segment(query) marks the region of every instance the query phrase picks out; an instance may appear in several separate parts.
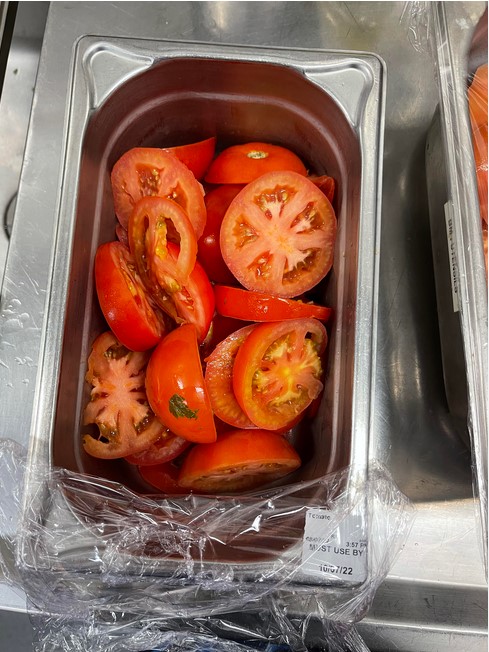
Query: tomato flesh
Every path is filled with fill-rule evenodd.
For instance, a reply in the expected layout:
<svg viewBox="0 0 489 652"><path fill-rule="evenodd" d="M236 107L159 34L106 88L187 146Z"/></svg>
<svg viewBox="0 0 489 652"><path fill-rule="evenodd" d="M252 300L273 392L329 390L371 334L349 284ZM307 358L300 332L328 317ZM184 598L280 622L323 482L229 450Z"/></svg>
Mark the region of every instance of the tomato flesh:
<svg viewBox="0 0 489 652"><path fill-rule="evenodd" d="M172 153L156 148L133 148L125 153L114 165L111 175L111 181L116 215L123 228L127 229L130 216L137 202L141 199L148 196L156 196L168 198L180 205L191 221L197 238L203 233L206 217L206 213L203 195L203 189L190 170Z"/></svg>
<svg viewBox="0 0 489 652"><path fill-rule="evenodd" d="M282 477L300 467L301 461L297 453L283 436L261 430L237 430L221 435L215 443L195 445L185 459L178 478L179 485L193 491L205 493L226 493L253 489Z"/></svg>
<svg viewBox="0 0 489 652"><path fill-rule="evenodd" d="M261 142L252 142L247 144L231 146L220 153L210 166L205 178L208 183L219 184L246 184L269 172L278 171L291 171L305 176L307 171L303 163L298 156L286 148L279 146Z"/></svg>
<svg viewBox="0 0 489 652"><path fill-rule="evenodd" d="M264 293L254 292L238 288L216 285L214 289L216 304L216 309L219 314L228 317L241 320L259 322L267 322L301 318L315 318L327 323L333 311L325 306L272 296Z"/></svg>
<svg viewBox="0 0 489 652"><path fill-rule="evenodd" d="M161 436L147 449L139 453L125 457L126 461L133 465L144 466L151 466L161 464L172 460L176 458L186 450L191 443L186 440L177 436L167 429L165 429Z"/></svg>
<svg viewBox="0 0 489 652"><path fill-rule="evenodd" d="M289 321L259 324L247 337L237 352L233 370L233 388L236 399L243 411L256 426L269 430L275 430L292 425L323 389L321 356L326 346L327 334L323 325L315 319L298 319Z"/></svg>
<svg viewBox="0 0 489 652"><path fill-rule="evenodd" d="M235 277L245 288L287 298L297 296L313 288L329 271L332 266L336 233L336 218L331 204L323 194L311 181L294 172L274 172L265 175L247 185L232 202L223 220L220 235L220 244L224 261Z"/></svg>
<svg viewBox="0 0 489 652"><path fill-rule="evenodd" d="M232 376L235 357L240 347L247 337L254 329L254 324L242 328L228 336L225 340L219 343L211 354L206 360L205 380L211 405L215 415L224 422L237 428L244 429L257 427L248 418L239 405L234 394Z"/></svg>
<svg viewBox="0 0 489 652"><path fill-rule="evenodd" d="M184 324L167 335L158 345L152 354L146 372L146 391L151 408L166 426L175 434L189 441L196 442L212 442L216 440L216 430L212 410L208 396L199 355L196 328L193 324Z"/></svg>
<svg viewBox="0 0 489 652"><path fill-rule="evenodd" d="M158 439L164 431L164 427L148 406L145 388L145 370L150 355L146 352L132 352L120 344L110 331L99 336L94 343L88 361L87 382L92 385L91 399L84 411L84 425L95 424L99 431L98 439L88 434L84 436L83 445L86 452L97 458L113 459L135 454L146 449Z"/></svg>
<svg viewBox="0 0 489 652"><path fill-rule="evenodd" d="M100 245L97 251L95 259L95 277L98 300L106 321L120 343L130 350L137 351L143 351L155 347L167 330L163 316L154 306L139 276L134 259L127 248L119 242L115 241Z"/></svg>
<svg viewBox="0 0 489 652"><path fill-rule="evenodd" d="M179 468L171 462L156 465L150 466L139 466L139 472L144 480L164 494L173 495L184 494L189 493L187 489L181 487L178 482Z"/></svg>

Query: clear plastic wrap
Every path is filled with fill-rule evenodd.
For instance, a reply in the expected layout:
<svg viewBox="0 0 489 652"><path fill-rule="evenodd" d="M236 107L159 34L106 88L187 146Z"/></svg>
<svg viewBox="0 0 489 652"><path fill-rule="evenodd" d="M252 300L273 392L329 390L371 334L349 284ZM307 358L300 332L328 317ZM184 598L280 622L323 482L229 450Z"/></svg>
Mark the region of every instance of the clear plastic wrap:
<svg viewBox="0 0 489 652"><path fill-rule="evenodd" d="M212 498L195 496L160 499L141 496L116 483L59 469L37 469L27 496L35 496L24 508L24 518L11 538L11 550L15 549L15 571L7 573L12 583L20 583L34 612L48 614L52 633L81 621L86 636L94 636L90 650L109 650L108 639L124 631L124 641L168 626L170 619L205 619L232 612L274 614L278 631L296 631L291 619L300 614L301 627L314 618L323 626L334 620L347 628L363 617L408 533L413 512L409 501L396 487L383 466L372 461L367 478L349 468L314 481L248 495ZM22 474L27 458L11 441L0 442L1 477ZM18 494L1 497L2 518L7 519L22 497ZM297 649L303 636L298 631L286 641ZM296 542L296 529L302 533Z"/></svg>
<svg viewBox="0 0 489 652"><path fill-rule="evenodd" d="M487 516L488 372L487 204L487 8L472 34L467 48L461 53L454 43L444 3L434 3L430 8L433 36L431 40L440 96L439 110L434 118L427 145L427 166L431 229L440 331L446 391L450 411L465 424L472 457L474 492L478 500L482 555L487 566Z"/></svg>

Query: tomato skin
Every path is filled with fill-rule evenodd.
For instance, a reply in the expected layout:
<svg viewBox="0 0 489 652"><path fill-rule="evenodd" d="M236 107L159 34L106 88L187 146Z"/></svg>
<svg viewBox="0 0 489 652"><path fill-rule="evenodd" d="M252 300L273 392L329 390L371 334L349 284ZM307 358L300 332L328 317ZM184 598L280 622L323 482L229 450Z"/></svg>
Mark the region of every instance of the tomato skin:
<svg viewBox="0 0 489 652"><path fill-rule="evenodd" d="M129 251L120 243L115 241L100 245L96 253L94 266L96 287L99 303L107 323L121 344L134 351L144 351L154 347L167 331L163 317L157 312L148 296L136 269L135 261Z"/></svg>
<svg viewBox="0 0 489 652"><path fill-rule="evenodd" d="M255 325L248 325L231 334L223 341L218 344L211 354L206 359L206 365L205 380L211 405L215 415L222 421L234 427L242 429L256 428L243 411L239 405L234 394L232 377L235 357L240 347L247 337L254 329Z"/></svg>
<svg viewBox="0 0 489 652"><path fill-rule="evenodd" d="M146 394L144 388L146 364L149 358L149 352L131 352L120 344L112 332L108 331L99 336L94 342L88 361L86 381L92 385L91 399L84 411L84 425L96 424L100 432L98 440L88 434L83 437L83 445L86 452L95 457L103 459L116 459L138 453L148 448L161 436L165 428L147 405Z"/></svg>
<svg viewBox="0 0 489 652"><path fill-rule="evenodd" d="M324 278L332 266L337 225L334 210L326 197L310 180L293 172L271 172L248 184L235 198L230 205L223 220L220 235L220 245L224 261L238 281L247 289L288 298L301 295L311 289Z"/></svg>
<svg viewBox="0 0 489 652"><path fill-rule="evenodd" d="M195 445L185 459L178 478L179 485L193 491L205 493L224 493L254 489L279 478L297 469L301 463L299 456L285 438L277 434L261 430L234 430L220 436L215 443Z"/></svg>
<svg viewBox="0 0 489 652"><path fill-rule="evenodd" d="M164 150L173 154L183 163L185 164L194 175L197 180L202 180L214 156L216 143L216 138L212 137L201 141L186 145L169 148L164 148Z"/></svg>
<svg viewBox="0 0 489 652"><path fill-rule="evenodd" d="M236 354L233 370L233 388L236 399L243 411L253 423L260 428L274 430L290 427L321 392L323 385L320 379L322 373L321 356L326 346L327 336L325 327L317 319L298 319L281 322L260 323L246 338Z"/></svg>
<svg viewBox="0 0 489 652"><path fill-rule="evenodd" d="M189 493L187 489L181 487L178 482L179 468L171 462L156 465L150 466L139 466L139 472L143 479L164 494L173 495L184 494Z"/></svg>
<svg viewBox="0 0 489 652"><path fill-rule="evenodd" d="M268 322L302 318L315 318L321 321L328 322L333 310L325 306L272 296L267 294L219 285L215 285L214 289L217 312L224 316L240 320L259 322Z"/></svg>
<svg viewBox="0 0 489 652"><path fill-rule="evenodd" d="M133 148L122 155L113 168L111 175L111 180L114 202L114 208L118 219L123 228L127 229L130 216L137 202L144 197L151 196L165 197L174 201L185 211L193 226L197 239L202 235L206 219L206 212L203 195L203 189L190 170L173 154L158 148Z"/></svg>
<svg viewBox="0 0 489 652"><path fill-rule="evenodd" d="M330 202L332 204L334 200L336 188L336 184L334 178L330 177L326 175L320 176L309 176L308 179L312 181L323 193Z"/></svg>
<svg viewBox="0 0 489 652"><path fill-rule="evenodd" d="M149 403L153 411L173 433L189 441L206 443L216 441L216 431L213 415L206 388L199 356L196 327L192 324L184 324L167 335L158 345L152 354L146 372L146 390Z"/></svg>
<svg viewBox="0 0 489 652"><path fill-rule="evenodd" d="M291 171L305 176L307 171L302 161L291 151L283 147L261 142L253 142L245 144L232 146L222 151L211 164L205 177L206 182L214 184L246 184L269 172L278 171Z"/></svg>
<svg viewBox="0 0 489 652"><path fill-rule="evenodd" d="M226 265L222 257L219 240L221 224L227 209L231 202L244 186L231 184L219 186L205 195L205 202L207 210L207 219L203 234L198 242L198 258L211 280L218 283L231 284L235 284L236 280Z"/></svg>
<svg viewBox="0 0 489 652"><path fill-rule="evenodd" d="M125 457L126 461L132 465L143 466L153 466L168 462L176 458L190 446L190 442L182 438L175 435L166 429L159 438L147 449L139 453Z"/></svg>

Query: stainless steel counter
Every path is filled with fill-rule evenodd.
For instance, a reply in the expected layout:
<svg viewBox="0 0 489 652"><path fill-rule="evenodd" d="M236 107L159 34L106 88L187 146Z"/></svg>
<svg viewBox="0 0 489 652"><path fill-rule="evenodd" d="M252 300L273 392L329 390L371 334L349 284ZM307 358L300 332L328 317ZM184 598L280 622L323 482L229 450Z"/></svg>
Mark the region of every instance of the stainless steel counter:
<svg viewBox="0 0 489 652"><path fill-rule="evenodd" d="M386 60L388 80L385 142L377 367L371 456L384 462L401 488L417 505L417 516L412 532L360 629L370 647L377 650L487 650L487 593L479 547L475 505L472 496L470 457L448 413L444 393L432 265L424 155L426 136L438 99L433 60L427 40L426 14L419 3L379 2L348 3L332 2L298 2L72 3L55 2L51 7L46 29L12 237L2 292L0 358L0 435L28 444L50 255L58 197L71 55L75 41L83 34L222 43L373 51ZM446 3L449 19L458 31L457 45L463 49L486 4L480 2Z"/></svg>

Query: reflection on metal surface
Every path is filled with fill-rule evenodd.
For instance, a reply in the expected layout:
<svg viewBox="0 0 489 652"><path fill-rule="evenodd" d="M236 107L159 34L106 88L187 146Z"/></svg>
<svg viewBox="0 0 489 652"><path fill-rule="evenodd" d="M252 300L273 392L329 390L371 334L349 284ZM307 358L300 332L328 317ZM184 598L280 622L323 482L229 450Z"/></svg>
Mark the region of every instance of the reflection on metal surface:
<svg viewBox="0 0 489 652"><path fill-rule="evenodd" d="M0 352L0 363L1 436L13 436L26 444L37 368L14 365L13 357L37 359L58 191L64 120L72 44L84 33L220 43L375 51L386 61L388 73L384 168L377 365L371 455L384 462L406 494L420 505L413 531L365 623L369 648L383 650L398 648L406 651L487 651L487 633L481 630L477 615L486 620L487 597L477 536L469 456L447 411L444 392L430 241L424 154L426 135L439 98L429 49L414 49L409 39L411 9L421 8L421 3L377 2L348 3L322 2L232 3L232 10L219 25L213 15L219 7L230 3L143 3L109 3L52 3L30 132L11 248L24 254L9 256L2 308ZM461 52L485 7L483 2L445 3L456 46ZM436 600L430 598L434 587Z"/></svg>

